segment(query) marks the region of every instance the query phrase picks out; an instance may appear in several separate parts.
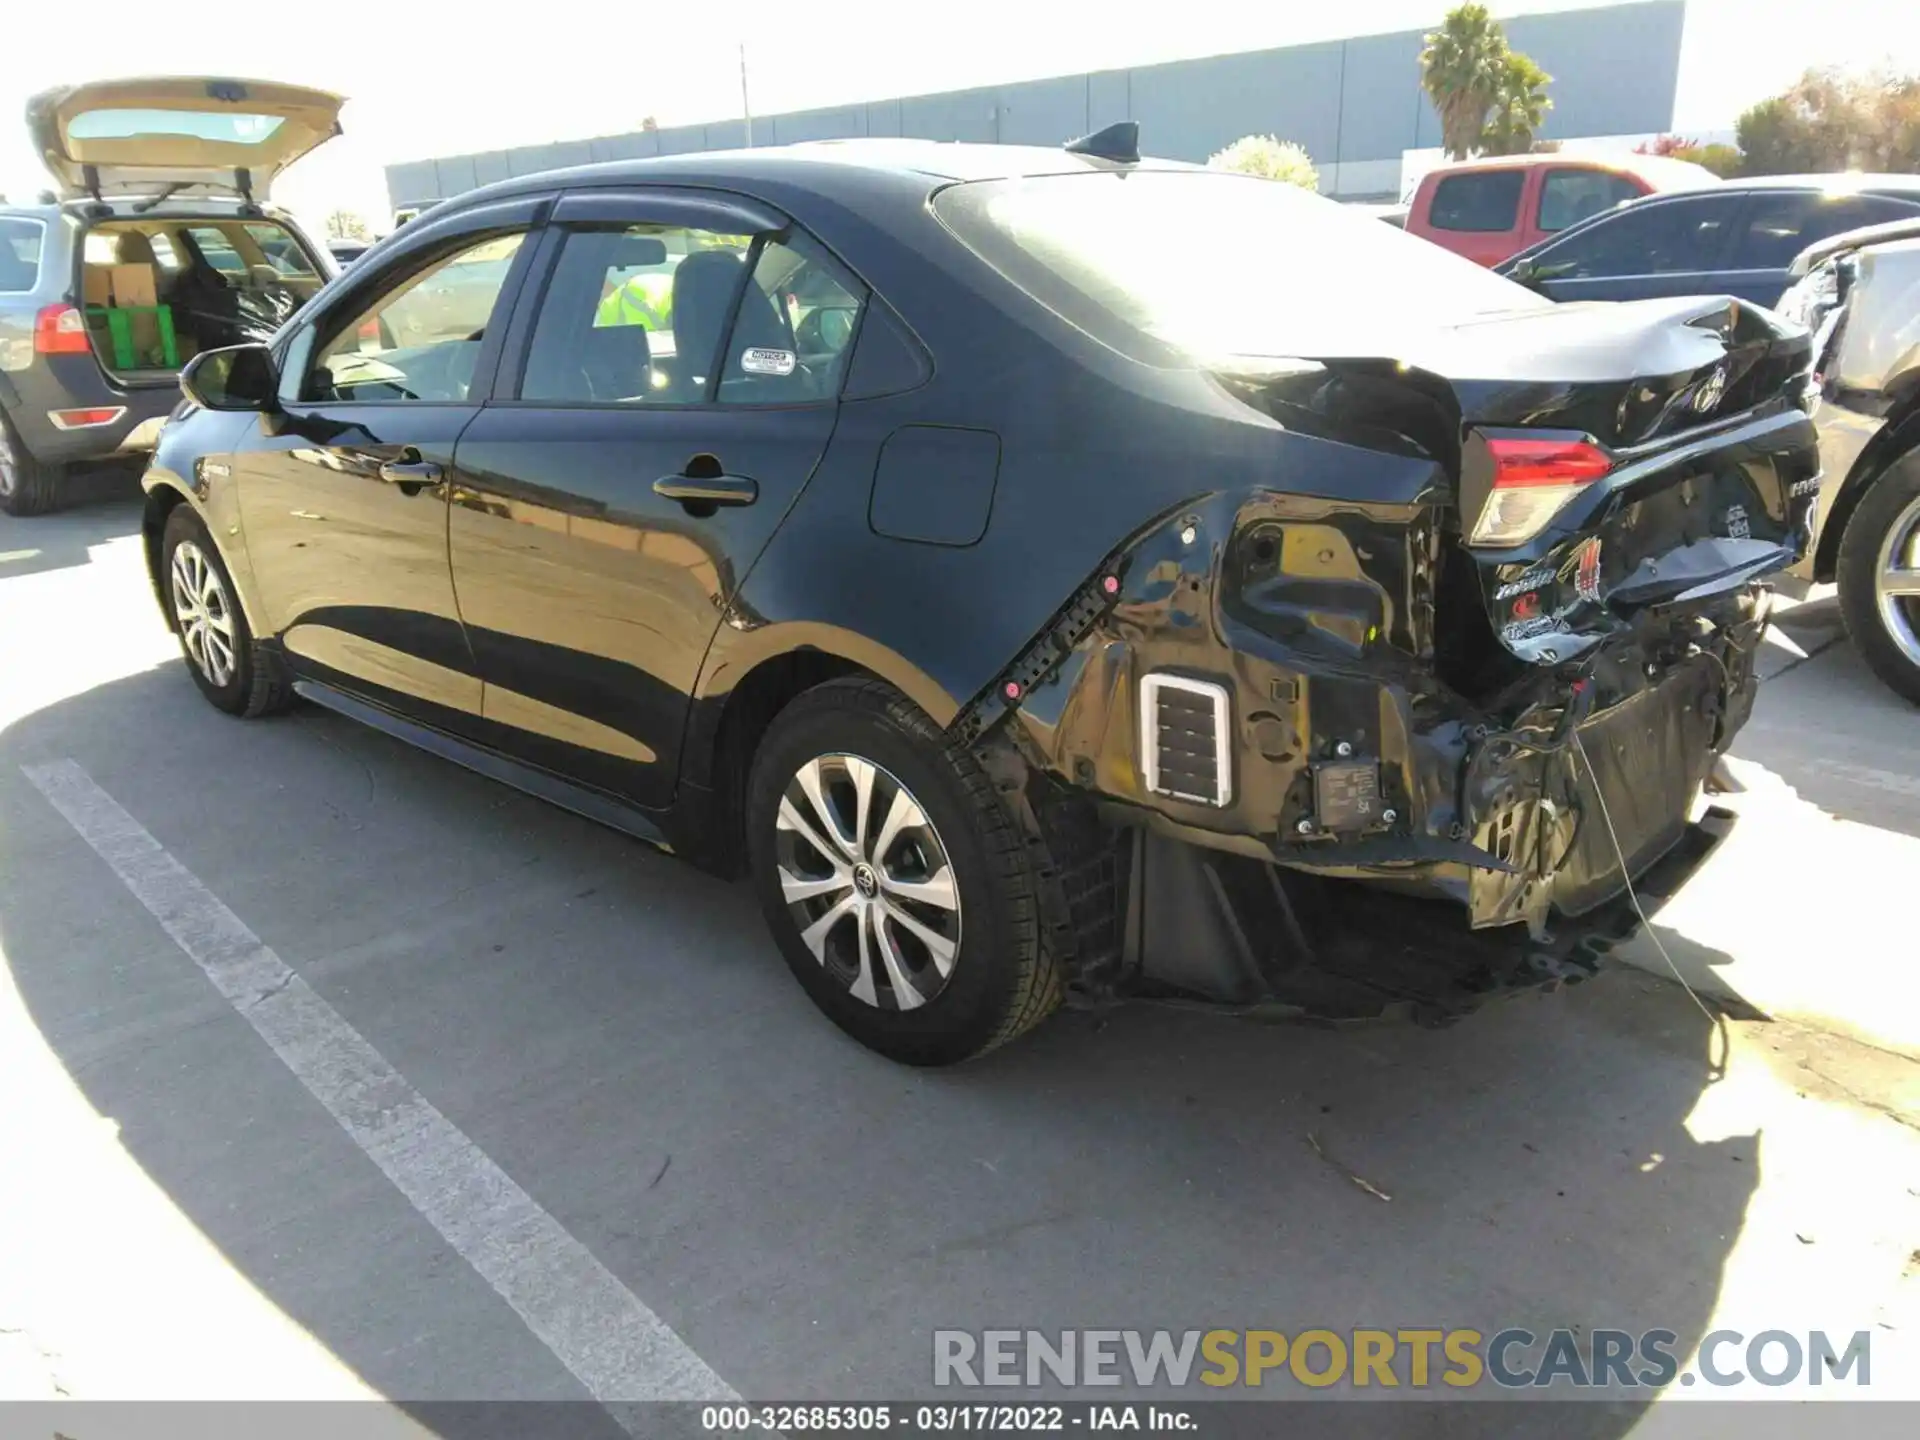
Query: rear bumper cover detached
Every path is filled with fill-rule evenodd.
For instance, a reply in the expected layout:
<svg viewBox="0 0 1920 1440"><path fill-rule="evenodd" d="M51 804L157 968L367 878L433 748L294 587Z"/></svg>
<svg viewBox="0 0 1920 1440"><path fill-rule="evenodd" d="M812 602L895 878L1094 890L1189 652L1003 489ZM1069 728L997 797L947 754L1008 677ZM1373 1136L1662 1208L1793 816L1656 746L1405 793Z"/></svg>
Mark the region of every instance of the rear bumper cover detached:
<svg viewBox="0 0 1920 1440"><path fill-rule="evenodd" d="M1445 1019L1502 992L1581 980L1641 925L1630 878L1646 911L1693 873L1730 827L1724 810L1691 820L1694 798L1752 706L1766 594L1750 574L1621 616L1572 663L1526 662L1497 648L1483 598L1444 573L1467 557L1440 529L1439 506L1322 501L1263 490L1211 495L1160 519L1095 576L997 684L956 720L956 732L1002 763L1001 790L1022 796L1031 825L1056 863L1053 928L1082 996L1155 995L1258 1015L1348 1020L1398 1013ZM1450 634L1477 629L1492 659L1435 661ZM1783 539L1765 572L1792 564L1804 532ZM1173 702L1148 677L1174 677Z"/></svg>

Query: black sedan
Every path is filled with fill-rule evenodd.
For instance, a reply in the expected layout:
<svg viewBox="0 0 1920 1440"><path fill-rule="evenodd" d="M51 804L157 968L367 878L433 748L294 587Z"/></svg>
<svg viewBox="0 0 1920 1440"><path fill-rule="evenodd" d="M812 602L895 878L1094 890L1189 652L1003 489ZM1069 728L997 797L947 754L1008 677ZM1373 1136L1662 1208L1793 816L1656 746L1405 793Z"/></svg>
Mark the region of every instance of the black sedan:
<svg viewBox="0 0 1920 1440"><path fill-rule="evenodd" d="M627 162L509 180L430 210L329 286L272 342L199 356L147 479L146 542L157 594L206 698L232 715L263 716L301 696L753 884L786 960L815 1003L857 1039L913 1064L959 1061L1019 1035L1060 1005L1142 995L1255 1015L1445 1020L1500 992L1582 978L1700 858L1720 822L1689 807L1750 708L1767 579L1803 553L1817 468L1803 332L1723 299L1563 307L1389 227L1283 184L1138 159L1125 126L1061 150L870 141Z"/></svg>
<svg viewBox="0 0 1920 1440"><path fill-rule="evenodd" d="M1769 307L1777 305L1790 283L1789 268L1802 248L1855 228L1920 216L1920 176L1850 174L1751 177L1708 188L1642 197L1595 215L1498 264L1496 271L1558 300L1626 300L1722 293Z"/></svg>

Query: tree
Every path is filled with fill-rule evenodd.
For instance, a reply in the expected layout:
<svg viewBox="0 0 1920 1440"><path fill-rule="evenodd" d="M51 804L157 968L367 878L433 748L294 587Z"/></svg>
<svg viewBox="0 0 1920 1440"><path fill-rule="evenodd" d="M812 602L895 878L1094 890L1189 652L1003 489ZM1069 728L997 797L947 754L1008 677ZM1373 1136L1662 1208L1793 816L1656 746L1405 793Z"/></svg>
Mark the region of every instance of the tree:
<svg viewBox="0 0 1920 1440"><path fill-rule="evenodd" d="M1271 135L1250 135L1241 138L1210 157L1207 163L1209 168L1232 171L1290 183L1311 191L1318 190L1318 173L1307 151L1298 144L1282 141Z"/></svg>
<svg viewBox="0 0 1920 1440"><path fill-rule="evenodd" d="M370 226L359 213L339 208L328 215L325 224L326 231L329 238L340 239L371 240L372 234Z"/></svg>
<svg viewBox="0 0 1920 1440"><path fill-rule="evenodd" d="M640 128L642 133L649 133L656 132L659 128L655 116L649 115L643 118Z"/></svg>
<svg viewBox="0 0 1920 1440"><path fill-rule="evenodd" d="M1722 178L1731 178L1740 174L1744 157L1737 147L1720 143L1706 144L1673 134L1664 134L1635 147L1635 153L1671 158L1699 165Z"/></svg>
<svg viewBox="0 0 1920 1440"><path fill-rule="evenodd" d="M1501 92L1510 52L1503 31L1482 3L1462 3L1448 13L1439 31L1428 34L1420 59L1423 87L1441 118L1443 148L1451 159L1466 159L1480 143L1486 117Z"/></svg>
<svg viewBox="0 0 1920 1440"><path fill-rule="evenodd" d="M1873 171L1911 171L1920 167L1920 75L1900 75L1884 71L1851 75L1835 70L1809 70L1785 93L1760 102L1743 113L1736 127L1745 173L1754 175L1834 171L1851 168Z"/></svg>
<svg viewBox="0 0 1920 1440"><path fill-rule="evenodd" d="M1552 77L1525 53L1509 51L1502 66L1490 113L1480 133L1478 148L1482 153L1496 155L1529 153L1552 102L1545 92Z"/></svg>

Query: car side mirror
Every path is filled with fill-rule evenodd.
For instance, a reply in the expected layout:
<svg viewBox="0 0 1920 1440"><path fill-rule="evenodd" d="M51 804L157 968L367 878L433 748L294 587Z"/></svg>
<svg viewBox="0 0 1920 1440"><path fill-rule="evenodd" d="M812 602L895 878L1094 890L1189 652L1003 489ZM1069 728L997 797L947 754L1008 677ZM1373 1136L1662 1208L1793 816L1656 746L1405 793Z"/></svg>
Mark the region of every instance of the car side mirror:
<svg viewBox="0 0 1920 1440"><path fill-rule="evenodd" d="M270 349L264 344L247 344L203 352L189 361L180 374L180 387L190 401L208 410L266 412L276 408L280 377Z"/></svg>

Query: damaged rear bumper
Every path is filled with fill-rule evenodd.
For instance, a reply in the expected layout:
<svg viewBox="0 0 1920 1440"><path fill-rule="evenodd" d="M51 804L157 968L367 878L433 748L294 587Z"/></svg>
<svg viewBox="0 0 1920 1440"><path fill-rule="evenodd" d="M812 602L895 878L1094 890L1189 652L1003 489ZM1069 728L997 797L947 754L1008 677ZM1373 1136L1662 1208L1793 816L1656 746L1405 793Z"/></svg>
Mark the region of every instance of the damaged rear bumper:
<svg viewBox="0 0 1920 1440"><path fill-rule="evenodd" d="M1640 925L1640 914L1679 887L1725 834L1730 815L1689 816L1705 779L1749 714L1757 686L1753 663L1765 622L1764 575L1792 564L1805 542L1801 520L1783 504L1773 555L1649 603L1608 607L1578 575L1583 615L1605 615L1573 660L1521 656L1499 645L1478 569L1446 528L1444 488L1413 484L1394 502L1331 501L1261 490L1214 495L1161 519L1097 574L956 727L994 765L1054 864L1050 928L1082 996L1154 995L1278 1017L1360 1019L1398 1012L1445 1019L1503 992L1581 980ZM1782 495L1802 477L1785 467L1776 478Z"/></svg>

